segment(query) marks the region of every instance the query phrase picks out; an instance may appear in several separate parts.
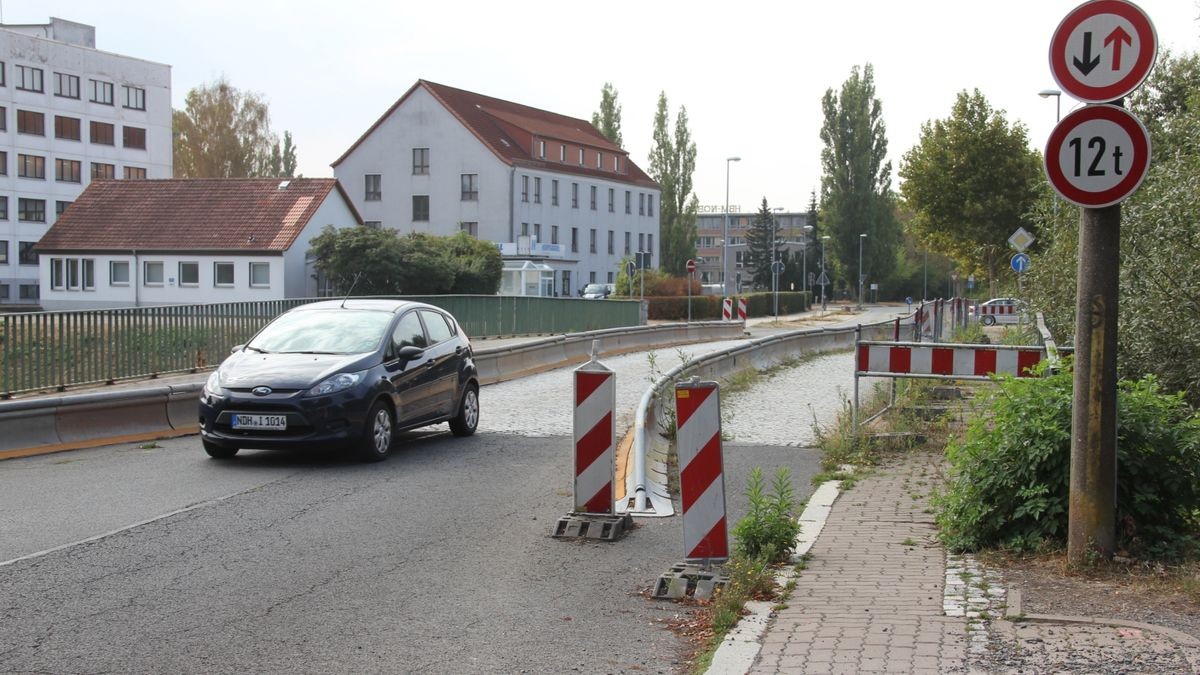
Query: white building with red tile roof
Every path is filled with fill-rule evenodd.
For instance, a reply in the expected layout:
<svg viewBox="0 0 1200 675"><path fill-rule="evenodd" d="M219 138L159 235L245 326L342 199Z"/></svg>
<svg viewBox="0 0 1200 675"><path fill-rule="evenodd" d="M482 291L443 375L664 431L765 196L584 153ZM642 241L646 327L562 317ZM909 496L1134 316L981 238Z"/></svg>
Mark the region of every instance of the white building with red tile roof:
<svg viewBox="0 0 1200 675"><path fill-rule="evenodd" d="M651 266L658 267L660 186L587 121L446 86L420 79L333 164L335 176L344 184L366 222L401 231L450 235L459 230L498 244L508 269L540 269L542 278L515 285L507 274L500 293L524 295L575 295L588 283L613 283L621 260L639 251L651 252Z"/></svg>
<svg viewBox="0 0 1200 675"><path fill-rule="evenodd" d="M53 310L270 300L319 296L321 290L314 260L308 257L309 242L328 225L339 228L362 224L361 218L336 178L249 178L239 179L104 180L92 182L38 243L42 307Z"/></svg>
<svg viewBox="0 0 1200 675"><path fill-rule="evenodd" d="M0 304L38 304L39 264L33 246L93 179L159 179L172 177L171 66L96 49L96 29L90 26L52 17L47 24L0 24Z"/></svg>

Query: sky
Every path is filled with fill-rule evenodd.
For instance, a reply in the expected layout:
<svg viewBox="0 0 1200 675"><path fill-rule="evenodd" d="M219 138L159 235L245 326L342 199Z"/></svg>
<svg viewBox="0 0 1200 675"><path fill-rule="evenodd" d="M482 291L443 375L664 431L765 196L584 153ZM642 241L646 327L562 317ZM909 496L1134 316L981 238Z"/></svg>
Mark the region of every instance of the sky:
<svg viewBox="0 0 1200 675"><path fill-rule="evenodd" d="M756 211L762 199L790 211L804 211L820 180L821 98L827 89L839 90L854 66L872 63L886 128L895 187L904 153L918 142L922 123L948 116L957 92L978 88L993 106L1027 127L1031 144L1041 150L1055 123L1055 100L1036 93L1056 86L1048 65L1048 44L1057 25L1079 2L1075 0L903 0L836 0L832 2L625 2L587 3L533 0L512 3L459 0L452 2L324 2L261 0L186 2L135 0L0 0L4 23L44 23L52 16L94 25L99 49L172 65L173 105L181 109L188 90L225 76L234 87L260 93L269 103L273 131L293 133L301 174L332 177L331 164L419 78L588 120L599 107L601 87L610 81L618 92L625 148L640 167L647 168L654 113L660 91L666 94L673 119L683 105L698 149L694 186L701 205L724 205L728 177L730 205ZM1138 0L1155 25L1160 45L1177 53L1200 50L1200 0ZM1079 104L1063 94L1062 116Z"/></svg>

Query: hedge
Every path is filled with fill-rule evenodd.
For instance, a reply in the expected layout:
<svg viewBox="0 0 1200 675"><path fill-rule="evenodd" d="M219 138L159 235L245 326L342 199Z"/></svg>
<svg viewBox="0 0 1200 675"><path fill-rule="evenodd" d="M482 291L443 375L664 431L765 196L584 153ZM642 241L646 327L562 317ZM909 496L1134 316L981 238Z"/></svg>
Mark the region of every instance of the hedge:
<svg viewBox="0 0 1200 675"><path fill-rule="evenodd" d="M649 320L686 320L688 316L688 297L647 297ZM691 297L691 316L693 320L713 320L722 318L722 296L699 295ZM811 308L811 292L779 292L779 311L781 315L800 312ZM774 305L774 294L767 292L741 295L747 300L747 313L749 317L771 316Z"/></svg>

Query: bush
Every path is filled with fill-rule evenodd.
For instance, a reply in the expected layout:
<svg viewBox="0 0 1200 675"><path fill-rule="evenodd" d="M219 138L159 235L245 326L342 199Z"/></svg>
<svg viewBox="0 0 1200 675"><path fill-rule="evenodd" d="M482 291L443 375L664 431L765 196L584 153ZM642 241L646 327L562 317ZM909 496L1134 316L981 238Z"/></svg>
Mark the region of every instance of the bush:
<svg viewBox="0 0 1200 675"><path fill-rule="evenodd" d="M953 550L976 550L990 546L1024 550L1066 542L1071 447L1072 373L1066 368L1061 373L1040 378L998 378L998 390L984 403L984 414L972 421L962 442L951 444L947 451L952 477L945 493L934 498L943 540ZM1179 394L1163 394L1152 375L1141 380L1120 382L1118 400L1118 461L1117 528L1118 546L1135 555L1170 558L1186 552L1195 544L1200 518L1200 419Z"/></svg>
<svg viewBox="0 0 1200 675"><path fill-rule="evenodd" d="M795 548L795 539L801 530L797 517L798 506L790 480L790 472L785 466L777 470L773 485L773 494L768 496L764 490L762 470L756 466L752 471L748 483L747 491L750 507L748 514L734 526L735 545L740 556L746 559L773 562L783 562Z"/></svg>
<svg viewBox="0 0 1200 675"><path fill-rule="evenodd" d="M686 320L688 316L688 297L647 297L649 320ZM713 320L722 319L721 298L717 296L709 296L693 295L691 299L692 304L691 315L693 320Z"/></svg>

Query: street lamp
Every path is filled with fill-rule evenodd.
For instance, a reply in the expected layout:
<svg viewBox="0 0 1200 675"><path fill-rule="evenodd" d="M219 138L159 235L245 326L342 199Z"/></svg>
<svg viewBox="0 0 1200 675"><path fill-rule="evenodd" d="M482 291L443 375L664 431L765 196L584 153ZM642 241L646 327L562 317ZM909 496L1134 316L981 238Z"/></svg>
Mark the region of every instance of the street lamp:
<svg viewBox="0 0 1200 675"><path fill-rule="evenodd" d="M861 233L859 241L859 258L858 273L859 277L858 282L858 307L861 311L863 302L863 285L862 262L862 252L863 242L867 237L867 233Z"/></svg>
<svg viewBox="0 0 1200 675"><path fill-rule="evenodd" d="M771 271L772 275L772 290L774 298L773 307L773 315L778 320L778 274L777 263L778 259L777 250L777 234L778 226L775 214L784 210L783 207L773 207L772 222L771 220L772 232Z"/></svg>
<svg viewBox="0 0 1200 675"><path fill-rule="evenodd" d="M741 161L740 157L727 157L726 188L724 218L724 227L723 231L724 235L723 247L722 264L724 294L727 298L731 295L729 283L730 276L729 257L729 187L730 167L731 163Z"/></svg>
<svg viewBox="0 0 1200 675"><path fill-rule="evenodd" d="M806 267L808 234L814 229L812 225L805 225L802 229L801 241L802 255L802 291L806 293L807 291L807 278Z"/></svg>
<svg viewBox="0 0 1200 675"><path fill-rule="evenodd" d="M828 235L824 235L820 238L822 239L821 256L821 276L825 281L819 285L821 285L821 299L822 311L824 311L826 307L826 286L829 280L826 275L825 258L825 250L827 247L827 242L831 237Z"/></svg>
<svg viewBox="0 0 1200 675"><path fill-rule="evenodd" d="M1054 89L1045 89L1037 93L1039 97L1046 98L1053 96L1056 100L1056 126L1061 120L1061 91ZM1053 202L1053 208L1055 216L1057 216L1058 210L1058 204L1057 193L1052 194Z"/></svg>

